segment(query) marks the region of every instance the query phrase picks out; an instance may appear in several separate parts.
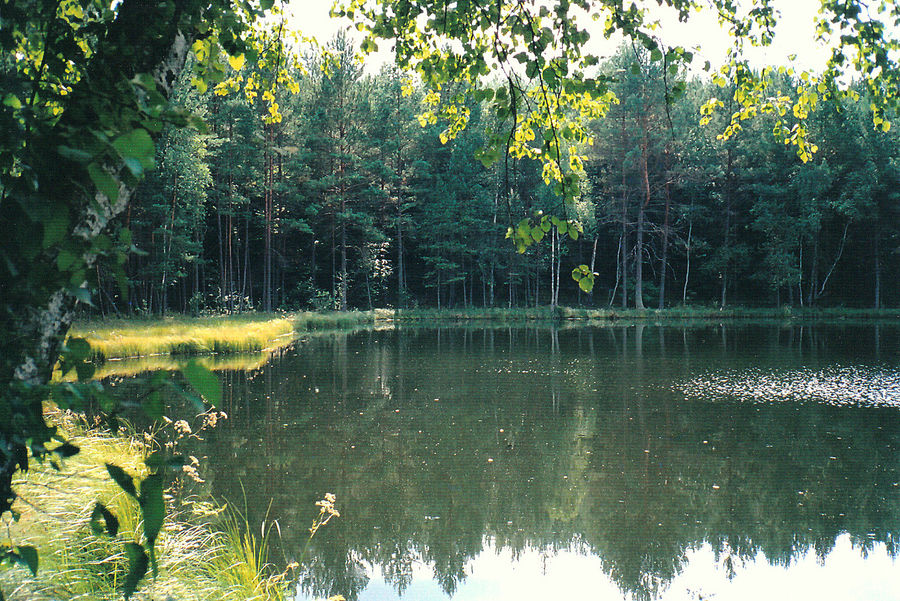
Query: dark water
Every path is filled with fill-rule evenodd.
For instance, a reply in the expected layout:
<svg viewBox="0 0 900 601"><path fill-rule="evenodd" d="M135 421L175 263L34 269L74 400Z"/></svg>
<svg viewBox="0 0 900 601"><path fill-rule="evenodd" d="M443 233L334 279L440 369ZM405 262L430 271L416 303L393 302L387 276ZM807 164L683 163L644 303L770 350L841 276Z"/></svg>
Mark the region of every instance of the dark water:
<svg viewBox="0 0 900 601"><path fill-rule="evenodd" d="M311 339L257 371L225 373L225 421L208 435L197 451L207 456L202 473L214 495L248 509L251 524L277 523L280 534L271 559L283 564L300 557L319 498L334 492L341 515L316 534L303 561L297 599L312 599L340 593L350 600L417 599L900 599L900 329L896 326L728 326L675 328L640 326L600 328L424 329L361 332Z"/></svg>

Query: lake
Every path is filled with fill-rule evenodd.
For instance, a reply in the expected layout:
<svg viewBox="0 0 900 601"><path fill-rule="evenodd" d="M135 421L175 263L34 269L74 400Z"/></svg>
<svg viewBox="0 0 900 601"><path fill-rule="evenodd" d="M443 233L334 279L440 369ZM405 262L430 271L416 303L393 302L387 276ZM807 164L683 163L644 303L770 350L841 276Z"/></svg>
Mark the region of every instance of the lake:
<svg viewBox="0 0 900 601"><path fill-rule="evenodd" d="M589 598L649 600L900 599L900 326L895 324L799 325L731 323L674 327L631 325L600 327L462 327L371 330L311 337L253 371L223 371L223 410L229 415L190 452L201 455L202 490L245 511L253 528L272 528L271 560L280 566L302 559L301 576L293 594L298 601L342 594L349 600L436 600ZM334 492L341 515L317 533L301 559L319 498Z"/></svg>

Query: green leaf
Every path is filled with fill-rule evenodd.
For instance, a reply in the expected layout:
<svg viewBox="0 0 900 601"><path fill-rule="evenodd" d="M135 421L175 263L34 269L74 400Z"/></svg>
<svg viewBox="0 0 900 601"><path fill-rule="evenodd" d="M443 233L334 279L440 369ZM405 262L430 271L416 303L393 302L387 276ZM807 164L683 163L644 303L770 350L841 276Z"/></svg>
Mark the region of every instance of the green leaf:
<svg viewBox="0 0 900 601"><path fill-rule="evenodd" d="M86 163L93 159L93 155L91 153L78 149L69 147L64 145L57 146L57 151L63 158L77 162Z"/></svg>
<svg viewBox="0 0 900 601"><path fill-rule="evenodd" d="M139 502L142 511L144 535L150 548L150 558L152 565L154 578L157 574L157 567L155 559L154 545L163 524L165 509L163 494L163 476L160 472L145 478L141 483Z"/></svg>
<svg viewBox="0 0 900 601"><path fill-rule="evenodd" d="M155 146L151 137L147 130L140 128L136 128L116 138L112 144L123 159L136 159L144 169L150 169L154 166Z"/></svg>
<svg viewBox="0 0 900 601"><path fill-rule="evenodd" d="M216 375L210 370L195 360L193 360L180 370L190 385L202 396L215 407L221 400L221 385Z"/></svg>
<svg viewBox="0 0 900 601"><path fill-rule="evenodd" d="M153 470L162 468L167 469L175 469L179 470L187 463L185 457L181 455L168 456L158 451L156 451L149 456L145 461L145 465Z"/></svg>
<svg viewBox="0 0 900 601"><path fill-rule="evenodd" d="M108 198L110 202L114 202L118 199L119 189L118 182L97 163L90 163L87 169L91 179L99 191Z"/></svg>
<svg viewBox="0 0 900 601"><path fill-rule="evenodd" d="M80 287L73 287L69 289L69 292L75 297L77 301L81 302L89 306L94 306L92 300L91 291L87 288L78 286ZM78 278L74 279L82 279L83 275Z"/></svg>
<svg viewBox="0 0 900 601"><path fill-rule="evenodd" d="M377 51L377 46L375 42L368 38L363 40L360 46L360 50L365 54L373 53Z"/></svg>
<svg viewBox="0 0 900 601"><path fill-rule="evenodd" d="M71 337L65 341L65 351L66 359L75 361L84 360L90 357L91 353L91 348L89 343L85 338L79 337Z"/></svg>
<svg viewBox="0 0 900 601"><path fill-rule="evenodd" d="M240 71L245 63L245 55L242 54L237 56L229 56L228 61L231 67L236 71Z"/></svg>
<svg viewBox="0 0 900 601"><path fill-rule="evenodd" d="M579 287L583 292L588 293L592 292L594 281L594 279L592 275L584 277L578 280Z"/></svg>
<svg viewBox="0 0 900 601"><path fill-rule="evenodd" d="M132 243L132 232L127 228L122 227L118 233L120 246L121 245L125 247L130 247Z"/></svg>
<svg viewBox="0 0 900 601"><path fill-rule="evenodd" d="M145 552L142 546L136 543L130 542L126 544L126 551L129 562L129 568L123 588L123 593L126 600L130 598L136 590L138 584L146 574L149 563L148 557Z"/></svg>
<svg viewBox="0 0 900 601"><path fill-rule="evenodd" d="M9 93L4 97L3 103L4 105L14 109L21 109L23 105L20 100L15 94Z"/></svg>
<svg viewBox="0 0 900 601"><path fill-rule="evenodd" d="M71 457L79 453L80 450L79 447L67 442L52 450L52 452L62 458L66 458Z"/></svg>
<svg viewBox="0 0 900 601"><path fill-rule="evenodd" d="M63 272L67 271L75 262L78 258L77 255L68 249L64 248L59 251L57 256L56 263L58 269Z"/></svg>
<svg viewBox="0 0 900 601"><path fill-rule="evenodd" d="M138 498L136 487L135 487L133 478L129 475L121 468L112 464L105 464L108 472L112 478L123 490L134 498Z"/></svg>
<svg viewBox="0 0 900 601"><path fill-rule="evenodd" d="M63 239L68 231L69 223L68 209L63 205L55 205L53 211L48 215L47 219L43 224L44 229L43 244L43 248L49 248Z"/></svg>
<svg viewBox="0 0 900 601"><path fill-rule="evenodd" d="M92 513L90 524L92 531L98 536L102 534L104 529L100 522L101 518L105 524L105 529L109 536L114 537L117 535L119 528L119 522L115 515L101 503L97 502Z"/></svg>
<svg viewBox="0 0 900 601"><path fill-rule="evenodd" d="M588 294L592 291L594 283L594 274L592 273L587 265L579 265L572 270L572 277L578 284L580 289Z"/></svg>
<svg viewBox="0 0 900 601"><path fill-rule="evenodd" d="M17 554L30 570L34 576L37 576L39 561L39 557L38 552L34 546L17 546L16 549Z"/></svg>

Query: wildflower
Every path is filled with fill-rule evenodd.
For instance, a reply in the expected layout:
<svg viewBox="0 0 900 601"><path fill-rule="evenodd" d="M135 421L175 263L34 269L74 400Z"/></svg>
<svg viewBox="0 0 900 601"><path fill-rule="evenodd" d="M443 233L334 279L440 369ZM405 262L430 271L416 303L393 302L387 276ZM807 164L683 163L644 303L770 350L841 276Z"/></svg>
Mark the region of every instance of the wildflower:
<svg viewBox="0 0 900 601"><path fill-rule="evenodd" d="M316 506L320 507L320 514L328 513L329 516L340 517L340 513L335 509L334 505L336 498L333 493L326 493L323 499L316 502Z"/></svg>

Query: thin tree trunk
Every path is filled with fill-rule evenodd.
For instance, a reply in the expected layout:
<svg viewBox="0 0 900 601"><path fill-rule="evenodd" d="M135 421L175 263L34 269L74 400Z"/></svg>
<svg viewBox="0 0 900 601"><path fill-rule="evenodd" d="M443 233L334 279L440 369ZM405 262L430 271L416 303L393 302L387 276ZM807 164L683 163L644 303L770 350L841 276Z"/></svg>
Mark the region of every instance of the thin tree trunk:
<svg viewBox="0 0 900 601"><path fill-rule="evenodd" d="M881 282L882 270L880 258L880 233L876 227L873 239L874 243L874 309L881 309L882 304L881 297Z"/></svg>
<svg viewBox="0 0 900 601"><path fill-rule="evenodd" d="M621 123L621 136L622 150L620 159L622 172L621 225L621 251L622 303L622 309L628 309L628 248L627 244L628 240L627 231L627 185L625 160L626 156L625 145L625 112L623 109Z"/></svg>
<svg viewBox="0 0 900 601"><path fill-rule="evenodd" d="M551 255L550 259L551 269L550 279L551 285L551 293L550 306L555 309L557 300L556 297L556 265L557 239L558 237L556 228L551 228Z"/></svg>
<svg viewBox="0 0 900 601"><path fill-rule="evenodd" d="M650 197L648 166L648 150L649 141L647 137L647 128L646 117L642 117L642 127L644 131L644 136L641 146L641 167L644 198L639 210L638 219L636 249L635 280L635 308L641 310L645 308L643 301L642 282L644 234L645 216L646 210L649 205Z"/></svg>
<svg viewBox="0 0 900 601"><path fill-rule="evenodd" d="M272 127L268 125L264 127L265 135L264 162L265 167L264 180L264 209L265 231L264 266L263 289L263 302L265 311L272 312L272 205L274 166L271 149L272 139Z"/></svg>
<svg viewBox="0 0 900 601"><path fill-rule="evenodd" d="M599 238L595 238L593 243L592 250L590 265L590 271L592 275L595 273L595 262L597 253L597 249ZM593 288L591 292L591 300L590 304L593 306L596 306L595 298L593 295ZM596 281L594 283L596 286Z"/></svg>
<svg viewBox="0 0 900 601"><path fill-rule="evenodd" d="M824 292L828 282L842 255L846 240L850 222L848 221L845 225L837 254L822 283L816 294L816 298L821 297Z"/></svg>
<svg viewBox="0 0 900 601"><path fill-rule="evenodd" d="M729 253L731 228L732 198L733 170L733 153L730 144L727 149L726 172L727 179L725 192L726 198L724 229L724 250ZM730 259L730 254L727 253L722 273L720 296L720 309L726 306L726 297L728 282L728 274Z"/></svg>
<svg viewBox="0 0 900 601"><path fill-rule="evenodd" d="M668 256L670 217L670 184L668 180L668 169L667 167L666 180L664 188L665 196L665 200L664 221L662 235L662 251L660 277L659 298L658 309L662 310L665 306L666 292L666 285L668 269Z"/></svg>

